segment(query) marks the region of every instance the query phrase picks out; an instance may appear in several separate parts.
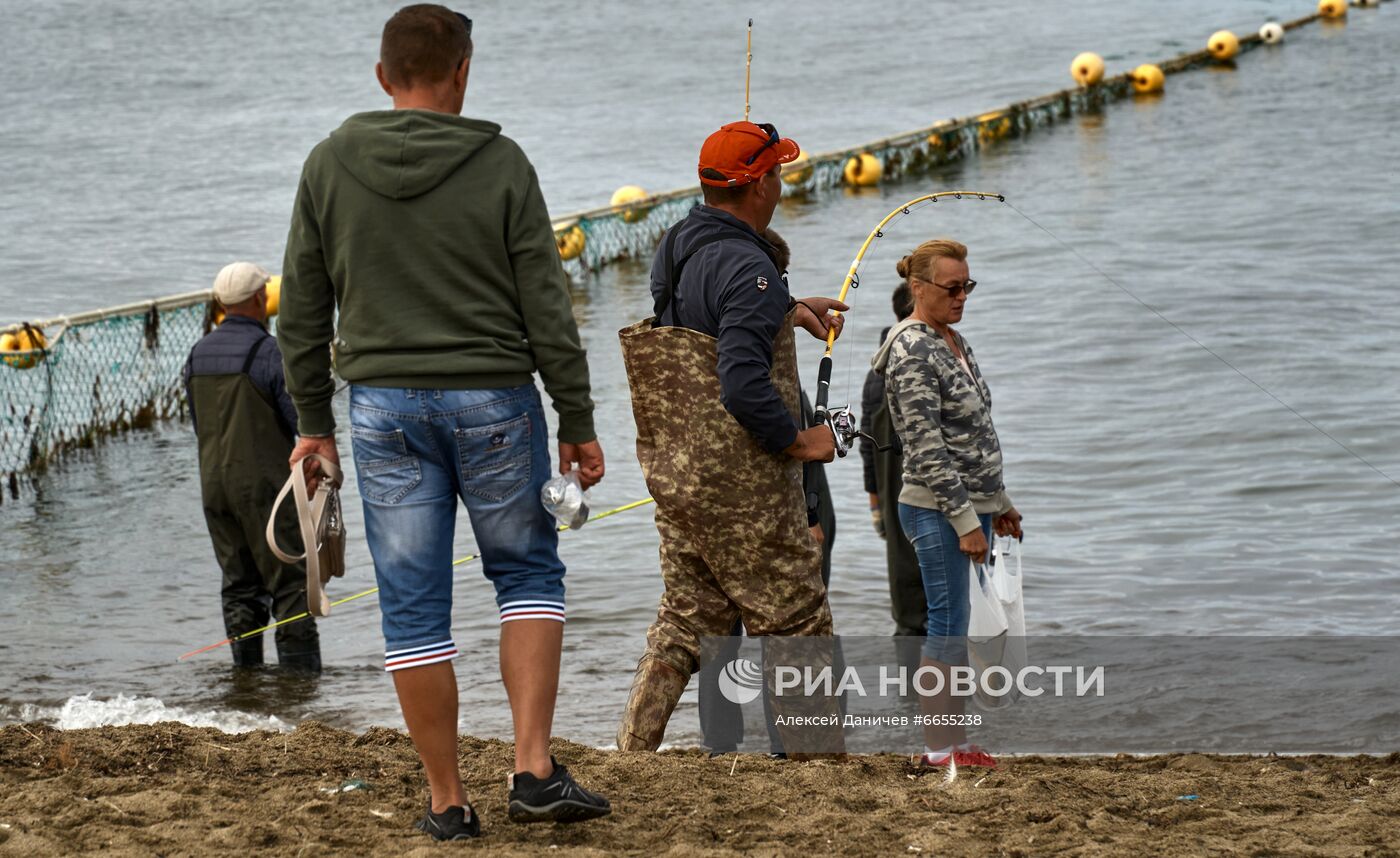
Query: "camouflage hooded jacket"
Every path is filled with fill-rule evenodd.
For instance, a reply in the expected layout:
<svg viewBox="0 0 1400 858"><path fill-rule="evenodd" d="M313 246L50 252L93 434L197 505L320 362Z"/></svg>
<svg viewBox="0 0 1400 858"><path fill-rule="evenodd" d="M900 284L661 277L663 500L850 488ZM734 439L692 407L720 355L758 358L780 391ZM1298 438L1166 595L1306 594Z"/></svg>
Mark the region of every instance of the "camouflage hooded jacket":
<svg viewBox="0 0 1400 858"><path fill-rule="evenodd" d="M969 345L954 331L968 363L967 371L940 334L912 317L894 326L872 361L873 369L885 377L886 397L892 422L904 448L903 486L899 502L943 512L960 536L978 528L977 513L1001 514L1012 507L1003 485L1001 448L991 417L991 395Z"/></svg>

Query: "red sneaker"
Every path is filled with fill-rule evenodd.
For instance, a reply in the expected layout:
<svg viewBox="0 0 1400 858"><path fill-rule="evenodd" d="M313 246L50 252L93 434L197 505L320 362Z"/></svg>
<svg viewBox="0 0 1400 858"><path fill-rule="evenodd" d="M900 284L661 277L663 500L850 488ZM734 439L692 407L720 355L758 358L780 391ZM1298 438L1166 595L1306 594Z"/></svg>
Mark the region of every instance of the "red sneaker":
<svg viewBox="0 0 1400 858"><path fill-rule="evenodd" d="M979 746L971 745L967 749L954 751L953 758L956 766L963 767L997 768L997 762L992 756Z"/></svg>

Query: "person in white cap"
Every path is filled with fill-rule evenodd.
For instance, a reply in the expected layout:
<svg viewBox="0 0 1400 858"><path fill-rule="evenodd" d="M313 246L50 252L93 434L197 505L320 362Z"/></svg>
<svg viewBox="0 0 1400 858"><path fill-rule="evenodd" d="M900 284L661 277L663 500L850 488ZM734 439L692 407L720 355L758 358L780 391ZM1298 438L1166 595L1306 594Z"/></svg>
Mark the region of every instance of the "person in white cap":
<svg viewBox="0 0 1400 858"><path fill-rule="evenodd" d="M296 411L286 389L279 347L267 329L269 273L251 262L237 262L224 267L215 278L212 296L224 315L221 324L195 344L182 372L191 416L198 440L203 509L217 560L223 572L222 595L224 621L236 668L263 665L263 636L237 637L268 624L270 614L280 620L306 611L305 574L301 564L284 564L273 555L264 538L264 529L278 491L286 477L286 462L295 442ZM313 619L307 618L278 627L276 637L279 664L285 668L318 673L321 667L318 633ZM295 517L288 508L278 522L281 545L297 545L300 540Z"/></svg>

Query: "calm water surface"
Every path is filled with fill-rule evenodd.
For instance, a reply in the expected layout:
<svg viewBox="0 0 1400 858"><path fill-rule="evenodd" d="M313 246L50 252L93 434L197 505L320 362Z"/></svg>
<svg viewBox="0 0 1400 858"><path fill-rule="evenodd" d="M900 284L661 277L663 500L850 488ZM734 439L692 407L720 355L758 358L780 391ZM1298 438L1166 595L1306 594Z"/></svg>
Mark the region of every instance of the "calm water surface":
<svg viewBox="0 0 1400 858"><path fill-rule="evenodd" d="M972 274L982 285L963 325L994 391L1010 492L1025 516L1028 618L1033 632L1107 634L1400 634L1400 489L1341 448L1400 478L1399 305L1393 290L1399 221L1400 7L1391 5L1292 33L1285 47L1250 52L1236 68L1172 76L1166 97L1129 102L1001 146L974 160L886 188L784 203L775 225L794 246L793 292L833 295L860 240L887 210L925 190L964 187L1000 192L1121 285L1116 285L1009 207L986 201L943 204L900 221L872 253L837 358L833 399L854 398L888 311L894 261L925 237L950 234L970 244ZM307 150L348 113L385 106L370 77L379 28L394 4L4 3L0 48L8 58L0 88L0 320L42 317L197 288L234 257L278 267L299 166ZM179 653L222 638L216 571L200 512L194 440L187 426L171 425L61 466L25 499L0 506L0 718L53 717L72 696L153 698L186 711L272 715L287 723L311 716L349 727L401 723L382 664L374 598L340 607L321 627L328 672L315 688L227 677L225 650L177 663ZM817 3L757 13L753 110L814 151L844 146L1059 89L1075 52L1098 49L1114 70L1194 49L1220 26L1248 34L1267 18L1307 14L1311 2L1024 3L952 5L935 16L911 1L852 22L843 4ZM554 213L599 205L624 182L662 190L688 183L703 135L742 110L743 20L755 10L732 2L672 9L657 4L593 9L532 0L472 13L478 36L467 113L499 121L532 155ZM659 590L655 531L645 508L563 536L571 612L556 734L609 743ZM601 510L644 496L615 332L648 308L645 267L624 263L576 284L576 306L590 358L609 473L592 500ZM882 546L869 527L857 458L828 467L840 518L831 599L840 632L890 631ZM455 613L464 729L489 736L510 731L496 664L496 614L489 586L470 565L459 573ZM340 596L373 586L363 541L353 540ZM689 698L669 737L686 743L698 735ZM821 346L808 340L800 353L810 384ZM462 515L456 549L466 555L475 545ZM353 488L347 506L353 533L363 533Z"/></svg>

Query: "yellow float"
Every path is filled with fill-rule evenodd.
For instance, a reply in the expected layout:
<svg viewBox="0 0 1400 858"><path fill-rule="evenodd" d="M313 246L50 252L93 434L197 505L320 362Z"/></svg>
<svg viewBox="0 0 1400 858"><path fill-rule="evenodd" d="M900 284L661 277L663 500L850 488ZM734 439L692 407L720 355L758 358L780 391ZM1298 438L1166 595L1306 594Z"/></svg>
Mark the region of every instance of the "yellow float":
<svg viewBox="0 0 1400 858"><path fill-rule="evenodd" d="M1336 19L1344 17L1347 13L1347 4L1346 0L1320 0L1317 8L1318 14L1325 18L1332 19Z"/></svg>
<svg viewBox="0 0 1400 858"><path fill-rule="evenodd" d="M813 170L809 157L805 150L800 149L797 158L785 165L782 170L781 177L784 183L791 185L800 185L806 183L811 177Z"/></svg>
<svg viewBox="0 0 1400 858"><path fill-rule="evenodd" d="M1005 115L1005 111L995 111L978 116L978 132L979 140L984 143L1002 139L1010 133L1012 126L1011 118Z"/></svg>
<svg viewBox="0 0 1400 858"><path fill-rule="evenodd" d="M956 144L956 140L945 140L944 136L948 129L953 127L957 124L951 120L943 120L932 126L931 131L926 140L931 150L942 150Z"/></svg>
<svg viewBox="0 0 1400 858"><path fill-rule="evenodd" d="M581 227L576 224L555 234L556 242L561 259L570 260L577 258L582 254L586 243L586 236Z"/></svg>
<svg viewBox="0 0 1400 858"><path fill-rule="evenodd" d="M1212 57L1219 61L1227 61L1235 57L1239 51L1239 40L1231 31L1222 30L1213 34L1208 41L1207 48Z"/></svg>
<svg viewBox="0 0 1400 858"><path fill-rule="evenodd" d="M267 298L266 313L269 318L278 314L280 303L280 291L282 283L282 279L281 275L274 275L269 280L265 287L267 291Z"/></svg>
<svg viewBox="0 0 1400 858"><path fill-rule="evenodd" d="M1083 52L1074 58L1070 68L1073 78L1082 86L1091 86L1101 82L1104 75L1104 62L1101 56L1092 52Z"/></svg>
<svg viewBox="0 0 1400 858"><path fill-rule="evenodd" d="M614 207L624 206L647 198L649 194L642 188L635 185L626 185L617 189L613 194L609 204ZM628 223L635 223L645 219L651 207L630 207L621 212L622 219Z"/></svg>
<svg viewBox="0 0 1400 858"><path fill-rule="evenodd" d="M270 318L278 314L280 307L280 293L282 282L282 275L275 275L270 277L265 286L267 294L266 316ZM220 326L225 319L226 315L224 307L216 300L211 300L209 317L214 326Z"/></svg>
<svg viewBox="0 0 1400 858"><path fill-rule="evenodd" d="M883 167L878 158L868 153L861 153L848 159L844 167L843 176L848 185L859 187L868 187L878 184L883 174Z"/></svg>
<svg viewBox="0 0 1400 858"><path fill-rule="evenodd" d="M1165 79L1164 74L1160 67L1154 64L1143 64L1136 68L1132 75L1132 85L1137 94L1151 94L1163 92Z"/></svg>
<svg viewBox="0 0 1400 858"><path fill-rule="evenodd" d="M43 358L43 349L47 348L48 343L42 332L33 328L27 327L0 335L0 359L4 364L17 369L29 369L37 365Z"/></svg>

